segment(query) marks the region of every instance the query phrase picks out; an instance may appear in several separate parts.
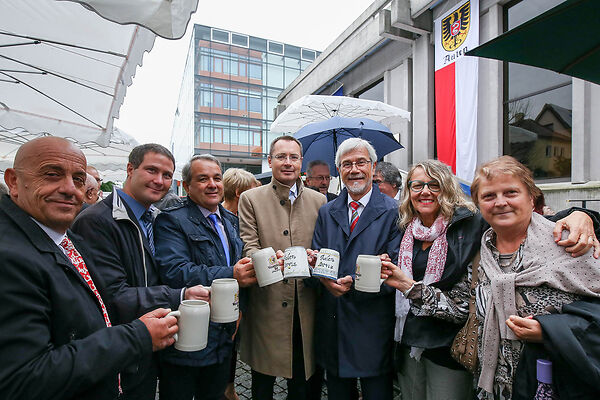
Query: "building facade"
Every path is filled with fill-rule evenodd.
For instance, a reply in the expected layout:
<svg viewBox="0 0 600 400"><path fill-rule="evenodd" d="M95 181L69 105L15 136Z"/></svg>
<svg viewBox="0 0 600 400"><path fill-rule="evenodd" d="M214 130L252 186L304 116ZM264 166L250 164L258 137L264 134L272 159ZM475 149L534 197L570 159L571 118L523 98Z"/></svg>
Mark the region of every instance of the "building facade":
<svg viewBox="0 0 600 400"><path fill-rule="evenodd" d="M531 168L550 205L558 209L582 203L573 200L600 199L600 158L593 155L600 147L600 136L592 132L600 130L600 114L592 111L600 109L600 86L578 79L537 68L481 58L478 62L477 111L477 164L504 154L512 155ZM294 101L307 94L330 94L342 84L344 95L378 100L411 111L411 121L400 122L392 128L405 148L385 157L405 171L414 162L437 157L435 116L434 41L434 21L460 4L462 0L376 0L297 78L280 94L278 110L282 110ZM479 2L479 42L484 43L552 8L565 0L470 0ZM589 208L600 209L600 202L586 202Z"/></svg>
<svg viewBox="0 0 600 400"><path fill-rule="evenodd" d="M273 120L273 111L277 104L277 96L319 55L316 51L274 41L202 25L194 25L180 92L171 140L171 148L178 163L178 171L193 154L209 153L217 157L222 163L225 169L232 166L244 168L253 173L260 173L273 135L269 134L270 125Z"/></svg>

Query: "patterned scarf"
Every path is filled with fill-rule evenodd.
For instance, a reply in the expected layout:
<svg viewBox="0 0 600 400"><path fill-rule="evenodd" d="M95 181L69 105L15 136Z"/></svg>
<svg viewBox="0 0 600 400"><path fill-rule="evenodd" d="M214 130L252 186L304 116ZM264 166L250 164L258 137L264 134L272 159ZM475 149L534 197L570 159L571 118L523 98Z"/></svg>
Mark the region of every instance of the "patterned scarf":
<svg viewBox="0 0 600 400"><path fill-rule="evenodd" d="M401 269L408 277L413 278L413 268L412 264L414 240L416 239L425 242L433 242L429 251L426 269L423 280L423 284L429 284L437 282L441 279L443 273L446 260L448 245L446 234L448 223L441 214L439 215L434 222L431 227L425 227L419 218L415 217L408 225L406 229L400 245L399 254L399 265ZM396 315L395 340L399 342L401 341L404 326L410 307L410 303L401 291L396 290Z"/></svg>

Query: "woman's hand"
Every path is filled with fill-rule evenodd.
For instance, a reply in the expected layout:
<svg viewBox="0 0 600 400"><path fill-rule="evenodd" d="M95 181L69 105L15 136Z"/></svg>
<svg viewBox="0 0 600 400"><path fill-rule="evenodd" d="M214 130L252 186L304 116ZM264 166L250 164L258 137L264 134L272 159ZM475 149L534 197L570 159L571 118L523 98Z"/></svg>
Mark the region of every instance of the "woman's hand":
<svg viewBox="0 0 600 400"><path fill-rule="evenodd" d="M389 261L382 261L381 278L385 279L384 283L391 287L395 288L403 292L404 292L411 288L415 282L415 281L409 278L400 268Z"/></svg>
<svg viewBox="0 0 600 400"><path fill-rule="evenodd" d="M524 318L513 315L512 314L506 322L507 326L514 332L518 339L527 341L532 342L542 342L543 338L542 333L542 328L540 323L536 320L531 317Z"/></svg>

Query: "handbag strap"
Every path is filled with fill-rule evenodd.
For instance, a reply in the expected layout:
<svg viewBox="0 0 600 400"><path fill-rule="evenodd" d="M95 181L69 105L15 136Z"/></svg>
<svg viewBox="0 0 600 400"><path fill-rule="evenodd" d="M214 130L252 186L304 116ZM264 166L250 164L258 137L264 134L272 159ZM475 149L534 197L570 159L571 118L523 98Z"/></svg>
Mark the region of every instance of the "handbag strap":
<svg viewBox="0 0 600 400"><path fill-rule="evenodd" d="M472 263L472 278L470 287L471 289L471 294L469 302L469 314L475 314L475 307L476 297L474 291L477 285L478 281L478 269L480 262L480 251L478 251L474 257Z"/></svg>

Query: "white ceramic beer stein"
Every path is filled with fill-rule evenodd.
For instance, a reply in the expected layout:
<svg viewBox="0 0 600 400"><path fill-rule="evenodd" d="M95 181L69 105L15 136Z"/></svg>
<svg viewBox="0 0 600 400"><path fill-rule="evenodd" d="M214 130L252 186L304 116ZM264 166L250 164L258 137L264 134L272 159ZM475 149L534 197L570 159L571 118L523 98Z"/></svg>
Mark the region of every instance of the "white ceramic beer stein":
<svg viewBox="0 0 600 400"><path fill-rule="evenodd" d="M356 262L355 289L360 291L372 293L377 293L380 291L380 287L384 280L381 277L381 260L379 256L367 255L358 255Z"/></svg>
<svg viewBox="0 0 600 400"><path fill-rule="evenodd" d="M276 254L272 247L268 247L257 251L251 255L252 260L259 287L263 287L283 280L283 275L277 260Z"/></svg>
<svg viewBox="0 0 600 400"><path fill-rule="evenodd" d="M207 346L208 333L209 323L210 307L208 302L201 300L183 300L179 306L178 311L173 311L168 314L177 317L179 330L174 336L175 340L175 348L179 350L188 352L202 350Z"/></svg>
<svg viewBox="0 0 600 400"><path fill-rule="evenodd" d="M338 251L324 248L319 250L316 261L315 266L312 272L312 276L322 277L334 280L338 280L338 273L340 256Z"/></svg>
<svg viewBox="0 0 600 400"><path fill-rule="evenodd" d="M294 246L286 249L284 253L284 278L305 278L310 277L310 273L307 253L305 248L300 246Z"/></svg>
<svg viewBox="0 0 600 400"><path fill-rule="evenodd" d="M227 323L237 321L239 316L239 286L237 280L232 278L221 278L213 280L211 287L206 288L211 292L210 316L210 320L217 323Z"/></svg>

